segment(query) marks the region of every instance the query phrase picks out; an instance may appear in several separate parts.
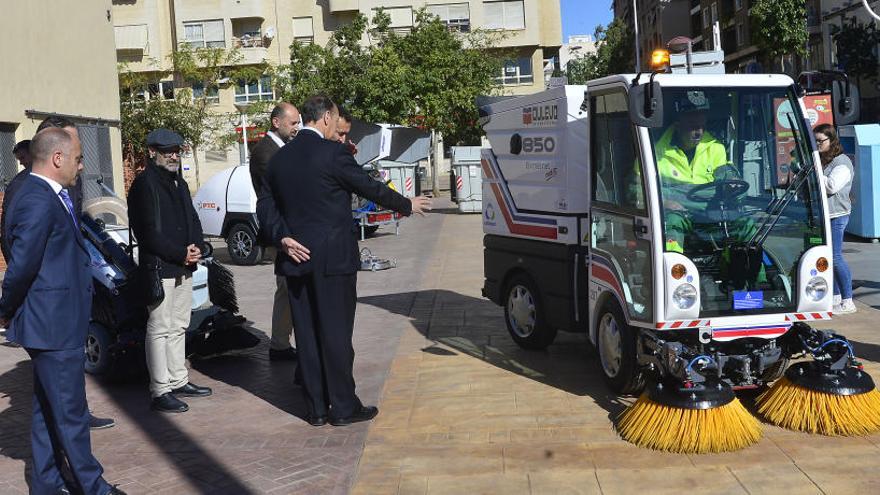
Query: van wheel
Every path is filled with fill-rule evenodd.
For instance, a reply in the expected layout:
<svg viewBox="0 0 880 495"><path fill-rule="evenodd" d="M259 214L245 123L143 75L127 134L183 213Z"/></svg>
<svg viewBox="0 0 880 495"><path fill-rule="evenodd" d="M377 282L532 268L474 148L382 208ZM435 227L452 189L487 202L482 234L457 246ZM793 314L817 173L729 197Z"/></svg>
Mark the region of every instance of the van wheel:
<svg viewBox="0 0 880 495"><path fill-rule="evenodd" d="M233 226L228 233L226 241L229 255L233 262L238 265L254 265L262 259L262 247L258 245L255 231L249 225L242 223L238 223Z"/></svg>
<svg viewBox="0 0 880 495"><path fill-rule="evenodd" d="M90 321L85 347L85 371L91 374L98 375L106 373L110 367L111 359L110 354L111 338L109 330L102 324L95 321Z"/></svg>
<svg viewBox="0 0 880 495"><path fill-rule="evenodd" d="M540 295L534 282L524 274L516 274L509 282L506 290L505 319L509 333L515 342L523 348L536 350L543 349L550 345L555 338L557 330L547 325Z"/></svg>
<svg viewBox="0 0 880 495"><path fill-rule="evenodd" d="M636 349L637 341L637 330L627 324L621 310L616 302L607 302L597 316L596 342L602 373L609 387L615 392L621 394L629 394L640 390L644 385L644 377L638 365Z"/></svg>

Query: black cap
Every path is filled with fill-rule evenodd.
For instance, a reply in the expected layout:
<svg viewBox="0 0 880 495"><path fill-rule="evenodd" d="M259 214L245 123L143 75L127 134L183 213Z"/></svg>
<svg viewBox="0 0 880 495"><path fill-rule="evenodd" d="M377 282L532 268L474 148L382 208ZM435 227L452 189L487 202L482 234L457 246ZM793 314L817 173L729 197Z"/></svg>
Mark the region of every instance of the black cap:
<svg viewBox="0 0 880 495"><path fill-rule="evenodd" d="M146 138L146 146L152 148L162 151L177 149L181 148L184 142L183 138L176 132L166 129L161 128L151 131Z"/></svg>

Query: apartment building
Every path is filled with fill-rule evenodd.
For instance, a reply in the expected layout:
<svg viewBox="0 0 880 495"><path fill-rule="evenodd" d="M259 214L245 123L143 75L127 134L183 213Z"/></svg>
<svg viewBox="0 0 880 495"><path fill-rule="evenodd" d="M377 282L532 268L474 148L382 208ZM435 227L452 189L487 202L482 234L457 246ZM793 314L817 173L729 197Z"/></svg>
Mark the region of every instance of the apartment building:
<svg viewBox="0 0 880 495"><path fill-rule="evenodd" d="M29 0L3 3L4 10L0 20L0 30L4 35L0 50L3 69L0 73L0 145L0 192L21 169L12 152L15 142L31 138L42 120L51 115L63 115L78 125L84 155L84 192L87 200L102 194L96 179L103 176L105 184L119 192L123 186L121 147L119 128L119 102L110 0L82 0L75 3L52 0ZM0 271L5 270L5 264L0 257Z"/></svg>
<svg viewBox="0 0 880 495"><path fill-rule="evenodd" d="M242 56L241 64L284 64L289 62L289 47L293 41L326 44L335 30L349 22L359 13L371 18L380 6L390 16L392 29L402 33L412 28L416 11L424 7L441 18L452 30L467 32L475 29L504 30L505 36L499 46L517 55L500 70L497 81L508 94L526 94L542 90L546 79L558 64L558 54L562 39L559 0L329 0L325 1L303 0L113 0L113 13L118 59L134 71L157 74L170 69L169 56L182 42L194 46L238 48ZM194 94L210 97L218 112L236 114L235 104L275 98L269 79L263 78L246 84L234 81L221 88L193 87ZM235 150L207 150L199 159L202 183L215 172L239 162L239 152ZM173 96L176 85L186 84L170 76L158 77L147 89L146 97L168 98ZM364 44L371 42L365 35Z"/></svg>
<svg viewBox="0 0 880 495"><path fill-rule="evenodd" d="M678 36L690 36L691 30L688 13L690 0L630 0L614 0L613 7L616 18L623 18L631 30L635 28L633 13L633 5L637 14L638 26L638 47L642 69L648 68L652 52L656 49L665 47L670 40Z"/></svg>

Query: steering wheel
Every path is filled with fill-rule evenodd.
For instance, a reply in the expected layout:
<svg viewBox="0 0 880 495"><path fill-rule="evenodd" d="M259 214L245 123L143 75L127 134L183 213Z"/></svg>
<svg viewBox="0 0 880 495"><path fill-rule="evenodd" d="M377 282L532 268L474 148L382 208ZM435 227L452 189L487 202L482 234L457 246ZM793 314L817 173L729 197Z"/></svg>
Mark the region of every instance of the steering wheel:
<svg viewBox="0 0 880 495"><path fill-rule="evenodd" d="M716 199L724 203L730 202L740 197L746 193L750 187L747 182L739 179L719 179L713 182L698 185L693 188L687 193L687 197L690 201L706 203ZM707 191L712 191L711 195L704 193Z"/></svg>

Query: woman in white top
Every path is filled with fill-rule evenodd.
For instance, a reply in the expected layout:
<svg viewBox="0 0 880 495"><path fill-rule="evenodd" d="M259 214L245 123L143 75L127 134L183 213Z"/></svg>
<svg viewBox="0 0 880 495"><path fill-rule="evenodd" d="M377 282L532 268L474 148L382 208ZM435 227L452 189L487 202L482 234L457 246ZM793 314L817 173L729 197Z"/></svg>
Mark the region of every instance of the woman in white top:
<svg viewBox="0 0 880 495"><path fill-rule="evenodd" d="M834 282L834 313L852 313L857 310L852 300L852 277L849 267L842 254L844 233L851 211L850 191L854 176L854 170L851 160L843 152L839 138L833 126L828 124L822 124L813 129L823 168L823 183L828 202L832 238Z"/></svg>

